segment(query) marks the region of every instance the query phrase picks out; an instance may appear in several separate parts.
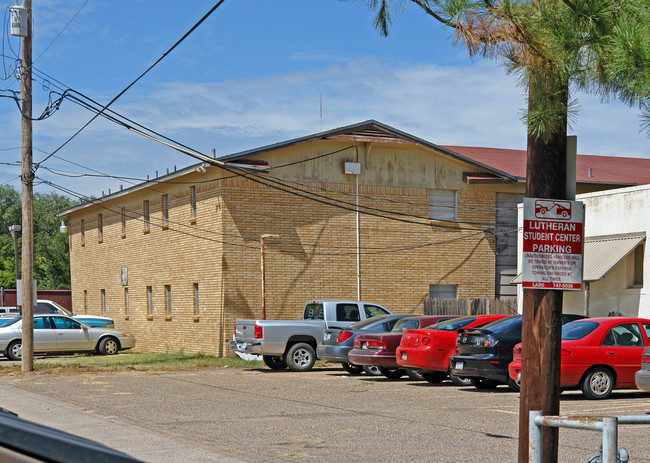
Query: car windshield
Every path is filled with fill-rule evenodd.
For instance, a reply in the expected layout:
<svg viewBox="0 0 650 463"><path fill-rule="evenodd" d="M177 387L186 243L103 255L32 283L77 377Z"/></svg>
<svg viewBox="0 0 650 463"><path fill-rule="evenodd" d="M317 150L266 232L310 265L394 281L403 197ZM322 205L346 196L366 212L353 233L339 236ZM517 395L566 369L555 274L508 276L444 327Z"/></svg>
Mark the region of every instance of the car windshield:
<svg viewBox="0 0 650 463"><path fill-rule="evenodd" d="M380 316L369 318L349 325L346 329L350 329L357 330L355 329L365 330L370 329L385 321L386 319L392 316Z"/></svg>
<svg viewBox="0 0 650 463"><path fill-rule="evenodd" d="M504 335L515 335L521 332L522 316L514 316L509 318L501 319L497 320L482 327L482 329L486 329L494 333L500 333Z"/></svg>
<svg viewBox="0 0 650 463"><path fill-rule="evenodd" d="M462 317L438 322L435 324L427 326L426 329L437 329L443 331L456 331L464 327L477 319L474 317Z"/></svg>
<svg viewBox="0 0 650 463"><path fill-rule="evenodd" d="M562 328L562 333L561 340L575 340L583 338L596 329L599 325L599 323L594 321L576 321L564 325Z"/></svg>
<svg viewBox="0 0 650 463"><path fill-rule="evenodd" d="M410 319L402 319L397 322L391 331L394 332L402 332L408 329L418 329L420 326L420 319Z"/></svg>

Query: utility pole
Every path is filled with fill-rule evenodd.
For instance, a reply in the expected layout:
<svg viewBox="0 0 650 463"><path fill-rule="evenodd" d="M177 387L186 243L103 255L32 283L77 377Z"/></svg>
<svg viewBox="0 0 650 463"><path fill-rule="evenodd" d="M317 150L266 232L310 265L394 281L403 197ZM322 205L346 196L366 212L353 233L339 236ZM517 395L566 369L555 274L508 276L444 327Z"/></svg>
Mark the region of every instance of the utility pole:
<svg viewBox="0 0 650 463"><path fill-rule="evenodd" d="M544 415L559 415L561 327L563 291L548 289L524 289L523 302L522 339L522 359L520 405L518 463L528 462L528 430L530 410L541 410ZM565 118L562 127L546 140L541 140L528 134L527 148L526 197L537 198L566 199L566 173L567 145L566 130L567 122ZM556 463L558 458L558 428L544 427L543 435L544 462ZM564 88L560 85L554 88L561 90L551 95L561 101L568 101L568 83ZM529 102L532 98L532 90L529 90ZM534 75L532 79L543 79Z"/></svg>
<svg viewBox="0 0 650 463"><path fill-rule="evenodd" d="M34 173L32 169L32 14L31 0L24 0L23 5L26 11L26 33L22 39L21 85L22 139L21 173L22 191L22 355L21 368L23 372L33 371L33 321L34 299L33 283L34 279L33 270L33 237L34 231L33 208L33 185Z"/></svg>

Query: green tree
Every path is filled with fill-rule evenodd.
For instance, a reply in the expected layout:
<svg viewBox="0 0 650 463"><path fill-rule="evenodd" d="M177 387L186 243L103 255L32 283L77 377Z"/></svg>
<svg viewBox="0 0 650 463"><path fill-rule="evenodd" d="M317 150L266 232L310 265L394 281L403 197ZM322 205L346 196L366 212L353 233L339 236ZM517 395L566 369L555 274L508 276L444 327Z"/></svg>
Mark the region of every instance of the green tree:
<svg viewBox="0 0 650 463"><path fill-rule="evenodd" d="M67 197L53 193L41 194L37 192L34 196L34 276L40 289L61 289L70 288L69 248L68 236L60 233L59 229L61 220L55 214L73 205L73 200ZM0 186L0 287L15 288L15 265L13 240L8 229L10 225L21 224L21 203L20 194L12 186ZM21 238L18 242L20 256Z"/></svg>

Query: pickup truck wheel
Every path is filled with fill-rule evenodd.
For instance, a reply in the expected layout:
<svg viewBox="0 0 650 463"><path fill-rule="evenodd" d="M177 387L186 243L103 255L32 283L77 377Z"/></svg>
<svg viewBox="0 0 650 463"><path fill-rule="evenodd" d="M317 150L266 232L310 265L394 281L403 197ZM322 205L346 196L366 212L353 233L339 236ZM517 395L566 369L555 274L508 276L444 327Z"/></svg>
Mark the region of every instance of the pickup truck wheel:
<svg viewBox="0 0 650 463"><path fill-rule="evenodd" d="M353 375L360 375L364 371L362 366L349 363L342 363L342 368L350 374Z"/></svg>
<svg viewBox="0 0 650 463"><path fill-rule="evenodd" d="M289 369L293 371L308 371L312 369L316 359L315 351L309 344L303 343L297 343L290 347L286 355L286 362Z"/></svg>
<svg viewBox="0 0 650 463"><path fill-rule="evenodd" d="M287 365L286 361L282 357L278 356L263 355L263 361L265 365L269 368L273 370L282 370L286 369Z"/></svg>

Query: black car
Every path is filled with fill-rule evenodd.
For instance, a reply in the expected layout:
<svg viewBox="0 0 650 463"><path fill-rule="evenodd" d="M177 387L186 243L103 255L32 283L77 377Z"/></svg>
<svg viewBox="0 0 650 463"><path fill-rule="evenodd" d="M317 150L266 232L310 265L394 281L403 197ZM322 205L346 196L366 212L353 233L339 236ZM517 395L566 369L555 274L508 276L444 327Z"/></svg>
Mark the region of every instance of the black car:
<svg viewBox="0 0 650 463"><path fill-rule="evenodd" d="M508 365L513 359L513 349L516 344L521 342L522 322L522 315L517 315L490 323L481 328L470 329L460 332L457 338L457 352L450 360L450 373L455 376L463 378L469 378L474 386L479 389L488 389L493 388L500 384L506 384L514 391L519 392L519 384L508 375ZM562 324L586 317L576 314L562 314Z"/></svg>

